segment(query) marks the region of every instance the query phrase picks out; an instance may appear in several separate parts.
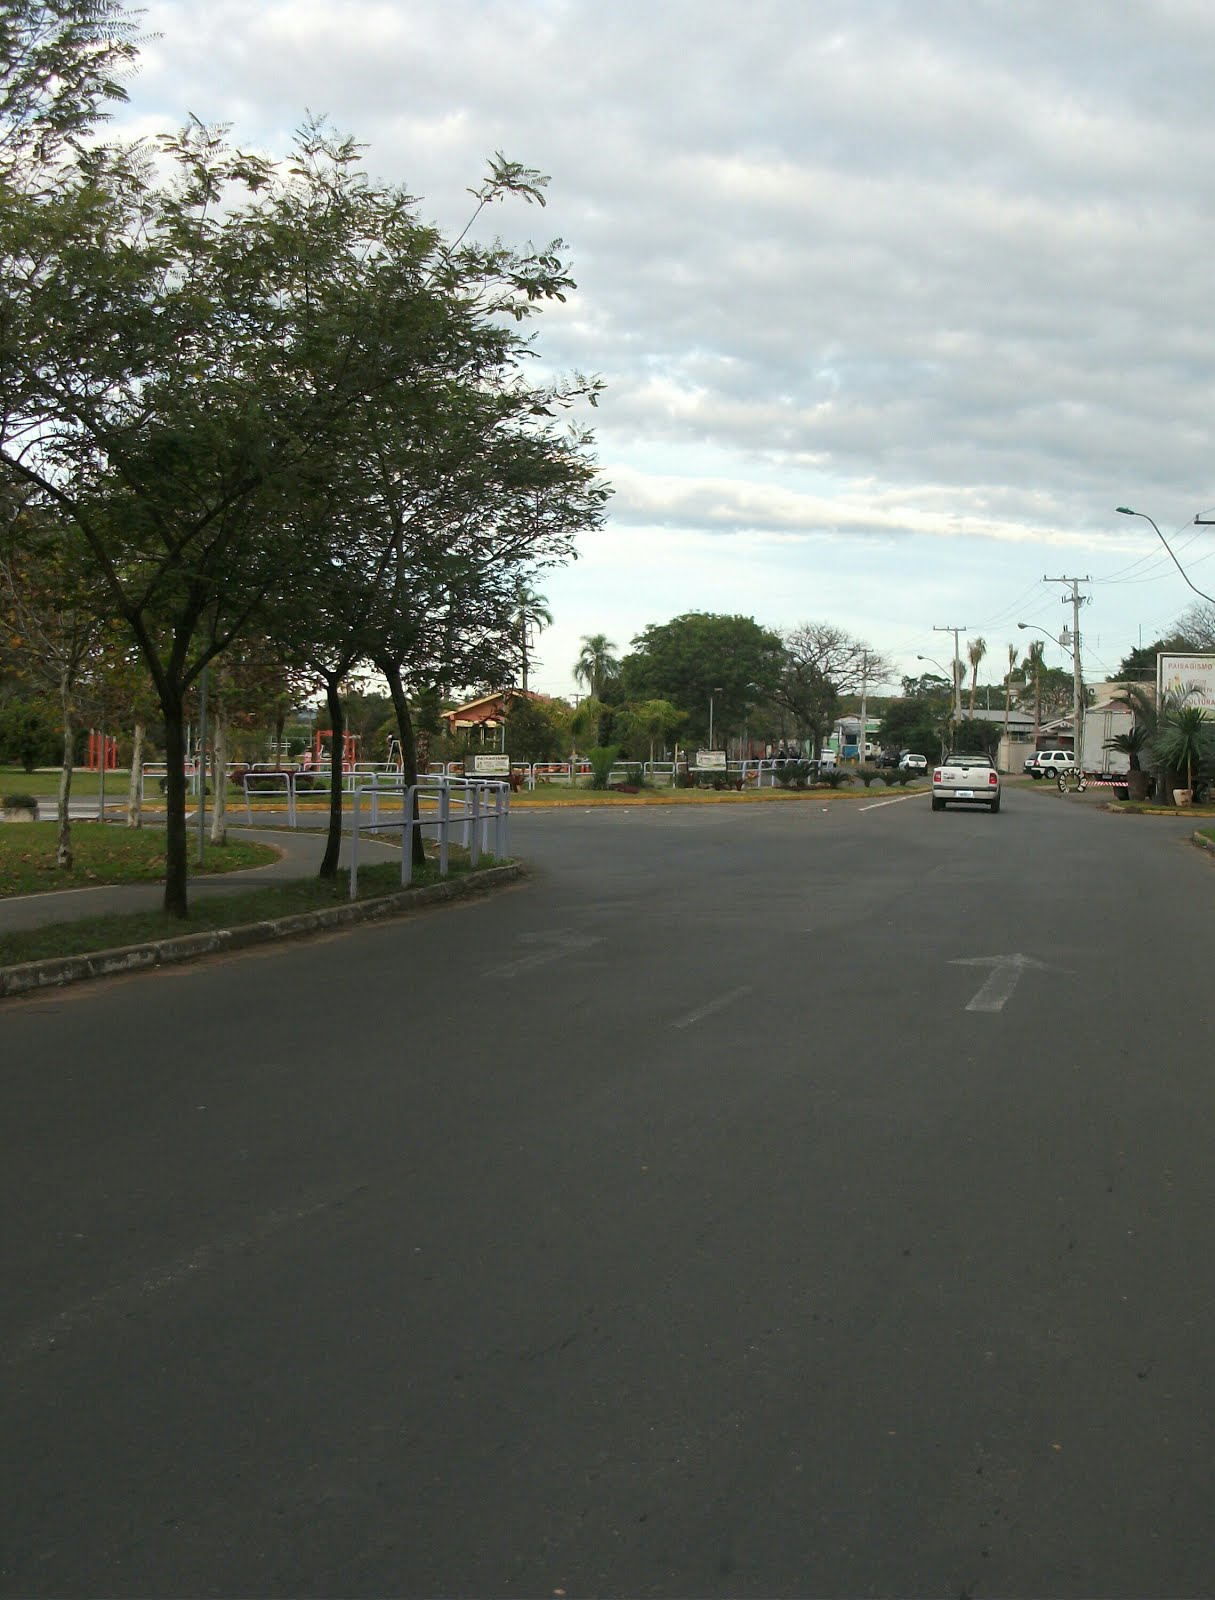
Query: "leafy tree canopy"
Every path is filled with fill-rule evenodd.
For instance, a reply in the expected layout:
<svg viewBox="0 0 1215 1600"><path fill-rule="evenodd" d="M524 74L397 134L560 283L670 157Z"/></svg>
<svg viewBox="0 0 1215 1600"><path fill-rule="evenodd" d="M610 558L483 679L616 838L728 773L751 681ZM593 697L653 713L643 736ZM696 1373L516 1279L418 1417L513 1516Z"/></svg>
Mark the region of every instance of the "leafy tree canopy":
<svg viewBox="0 0 1215 1600"><path fill-rule="evenodd" d="M1187 652L1204 647L1187 633L1178 631L1166 638L1161 638L1148 645L1133 648L1120 661L1113 675L1113 681L1122 682L1139 681L1154 684L1156 680L1156 657L1159 652ZM1202 607L1193 607L1193 612L1200 612Z"/></svg>
<svg viewBox="0 0 1215 1600"><path fill-rule="evenodd" d="M740 725L749 708L776 693L785 657L781 637L745 616L690 612L648 627L632 640L633 650L622 662L620 677L628 701L667 700L687 714L690 738L707 738L711 695L715 728Z"/></svg>

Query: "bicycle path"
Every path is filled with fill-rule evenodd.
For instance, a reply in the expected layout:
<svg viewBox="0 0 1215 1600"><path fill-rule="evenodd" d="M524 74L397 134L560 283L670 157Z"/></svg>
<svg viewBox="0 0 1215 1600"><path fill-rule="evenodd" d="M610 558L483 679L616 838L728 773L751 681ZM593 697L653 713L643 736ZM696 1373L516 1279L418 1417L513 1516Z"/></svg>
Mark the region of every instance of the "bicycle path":
<svg viewBox="0 0 1215 1600"><path fill-rule="evenodd" d="M0 932L11 933L91 917L159 909L163 902L163 882L79 887L0 899ZM327 835L321 830L282 831L230 826L230 834L268 844L280 852L278 859L261 867L220 874L190 875L189 896L233 893L274 882L315 876L324 853ZM400 859L400 848L365 838L359 844L360 861L365 864ZM349 835L343 837L339 865L349 866Z"/></svg>

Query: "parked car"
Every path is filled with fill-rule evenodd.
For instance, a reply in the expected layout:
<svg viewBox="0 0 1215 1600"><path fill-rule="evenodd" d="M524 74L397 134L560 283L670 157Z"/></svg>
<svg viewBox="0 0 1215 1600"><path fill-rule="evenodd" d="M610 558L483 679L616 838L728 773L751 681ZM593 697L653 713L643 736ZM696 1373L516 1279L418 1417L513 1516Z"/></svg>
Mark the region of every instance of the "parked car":
<svg viewBox="0 0 1215 1600"><path fill-rule="evenodd" d="M927 759L923 755L910 751L903 751L899 758L898 765L902 770L911 771L926 771L928 767Z"/></svg>
<svg viewBox="0 0 1215 1600"><path fill-rule="evenodd" d="M988 806L993 814L1000 810L1001 790L999 773L986 755L965 753L948 755L932 772L932 811L943 811L947 804L955 802Z"/></svg>
<svg viewBox="0 0 1215 1600"><path fill-rule="evenodd" d="M1078 768L1072 751L1058 750L1041 750L1034 753L1025 763L1025 770L1036 781L1046 777L1057 777L1062 773L1073 774Z"/></svg>
<svg viewBox="0 0 1215 1600"><path fill-rule="evenodd" d="M898 767L900 763L900 756L898 752L893 750L883 750L878 758L877 763L878 769L889 769Z"/></svg>

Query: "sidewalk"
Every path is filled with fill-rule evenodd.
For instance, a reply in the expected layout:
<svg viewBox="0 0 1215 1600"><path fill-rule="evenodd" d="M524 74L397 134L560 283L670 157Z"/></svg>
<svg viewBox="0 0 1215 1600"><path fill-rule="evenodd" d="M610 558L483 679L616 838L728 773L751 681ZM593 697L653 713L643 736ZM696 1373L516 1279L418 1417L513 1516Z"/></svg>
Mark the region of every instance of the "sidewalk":
<svg viewBox="0 0 1215 1600"><path fill-rule="evenodd" d="M163 903L163 883L148 883L79 888L0 899L0 931L9 933L98 916L159 909ZM326 834L318 830L282 831L229 827L230 834L265 843L282 852L279 859L263 867L222 874L190 875L188 895L229 894L279 881L315 876L325 850ZM400 849L364 837L359 846L360 861L365 864L390 860L400 861ZM349 836L344 836L339 865L349 866Z"/></svg>

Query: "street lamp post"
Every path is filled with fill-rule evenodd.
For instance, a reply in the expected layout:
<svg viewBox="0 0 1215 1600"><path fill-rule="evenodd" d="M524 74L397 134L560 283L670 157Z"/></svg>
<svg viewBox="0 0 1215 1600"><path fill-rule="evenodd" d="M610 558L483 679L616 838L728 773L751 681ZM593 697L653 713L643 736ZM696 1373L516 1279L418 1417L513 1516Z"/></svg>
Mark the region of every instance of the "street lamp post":
<svg viewBox="0 0 1215 1600"><path fill-rule="evenodd" d="M957 673L958 662L955 660L953 673L949 674L943 664L929 655L917 654L916 660L921 661L927 660L937 667L943 675L948 675L952 677L954 689L954 699L951 703L950 730L950 742L952 747L956 722L960 713L960 702L958 698L958 689L959 681ZM942 747L942 760L947 752Z"/></svg>
<svg viewBox="0 0 1215 1600"><path fill-rule="evenodd" d="M1210 603L1215 604L1215 598L1198 589L1191 581L1156 523L1149 515L1125 506L1116 507L1117 513L1142 518L1150 523L1183 579L1192 590ZM1200 518L1195 518L1195 522L1201 522Z"/></svg>
<svg viewBox="0 0 1215 1600"><path fill-rule="evenodd" d="M714 747L713 742L714 716L714 698L717 693L723 692L722 686L716 686L710 691L709 712L709 735L708 746L711 751Z"/></svg>

